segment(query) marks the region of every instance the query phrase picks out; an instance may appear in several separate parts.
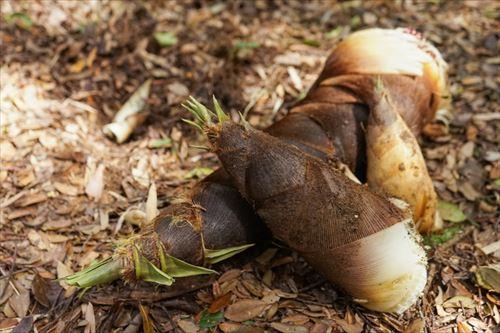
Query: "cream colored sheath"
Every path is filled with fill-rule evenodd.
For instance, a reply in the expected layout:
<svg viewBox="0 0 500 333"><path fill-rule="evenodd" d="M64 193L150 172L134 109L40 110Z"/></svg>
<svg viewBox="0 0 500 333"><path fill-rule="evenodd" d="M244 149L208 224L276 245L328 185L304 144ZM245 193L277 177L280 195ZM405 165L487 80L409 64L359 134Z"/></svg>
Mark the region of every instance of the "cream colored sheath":
<svg viewBox="0 0 500 333"><path fill-rule="evenodd" d="M427 262L425 253L419 243L419 235L416 234L411 220L406 220L370 236L336 249L329 251L328 255L332 264L329 272L323 272L333 283L342 287L355 301L372 310L386 312L402 313L415 303L425 287L427 276L426 268Z"/></svg>
<svg viewBox="0 0 500 333"><path fill-rule="evenodd" d="M404 200L409 204L418 230L423 233L442 228L442 221L437 211L437 197L422 154L418 142L398 113L387 94L382 89L376 93L372 104L368 121L366 138L367 142L367 157L368 161L367 176L369 186L374 189L385 193L390 196Z"/></svg>

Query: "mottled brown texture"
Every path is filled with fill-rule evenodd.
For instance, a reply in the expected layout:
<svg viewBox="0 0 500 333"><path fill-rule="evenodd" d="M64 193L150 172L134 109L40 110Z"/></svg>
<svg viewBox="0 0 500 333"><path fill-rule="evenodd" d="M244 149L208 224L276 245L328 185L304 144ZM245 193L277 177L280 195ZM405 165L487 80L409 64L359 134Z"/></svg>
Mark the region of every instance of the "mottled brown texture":
<svg viewBox="0 0 500 333"><path fill-rule="evenodd" d="M401 221L402 215L391 203L384 198L369 191L366 186L357 184L348 179L339 171L317 158L302 152L297 148L267 134L253 129L248 129L233 123L224 123L219 128L211 129L218 134L211 136L211 145L219 157L225 169L233 179L240 192L253 206L258 214L271 230L274 236L284 241L290 246L302 253L336 248L368 236Z"/></svg>
<svg viewBox="0 0 500 333"><path fill-rule="evenodd" d="M204 241L204 246L208 249L219 249L246 244L254 243L258 239L266 239L266 231L261 224L255 224L255 216L250 206L239 195L238 191L234 187L224 185L214 182L206 181L200 184L202 188L193 198L193 202L202 204L202 208L201 214L203 222L202 227L202 233Z"/></svg>
<svg viewBox="0 0 500 333"><path fill-rule="evenodd" d="M365 105L359 104L337 104L317 103L311 102L306 104L303 104L292 110L292 112L302 113L308 116L310 121L318 123L325 135L329 138L330 144L334 146L333 154L327 157L338 159L347 165L356 175L362 182L365 178L366 169L365 146L365 141L363 128L368 115L368 111Z"/></svg>
<svg viewBox="0 0 500 333"><path fill-rule="evenodd" d="M217 180L218 175L209 177L194 188L191 193L192 202L179 203L171 205L155 219L153 234L158 235L167 253L177 258L196 265L201 265L205 264L204 249L216 250L241 245L254 243L258 239L266 239L266 231L263 225L255 223L255 216L250 207L232 186L224 185L224 177L220 183L210 180ZM147 253L145 254L148 259L155 258Z"/></svg>
<svg viewBox="0 0 500 333"><path fill-rule="evenodd" d="M350 91L358 97L358 102L362 103L366 105L372 103L374 87L379 79L383 85L387 90L393 102L408 126L417 137L424 125L433 119L438 106L439 99L433 92L433 84L425 77L420 77L401 75L344 75L328 78L321 80L322 74L318 80L319 84L319 88L324 89L330 87L336 90L343 89Z"/></svg>
<svg viewBox="0 0 500 333"><path fill-rule="evenodd" d="M265 130L268 134L278 137L284 141L297 147L303 151L317 157L324 159L334 154L335 148L331 141L319 123L312 121L308 115L303 113L291 113L286 117L272 125Z"/></svg>
<svg viewBox="0 0 500 333"><path fill-rule="evenodd" d="M203 258L202 240L200 232L196 231L192 224L187 219L177 220L168 215L165 215L156 221L155 231L158 235L165 248L166 252L170 255L193 264L198 265L203 263Z"/></svg>

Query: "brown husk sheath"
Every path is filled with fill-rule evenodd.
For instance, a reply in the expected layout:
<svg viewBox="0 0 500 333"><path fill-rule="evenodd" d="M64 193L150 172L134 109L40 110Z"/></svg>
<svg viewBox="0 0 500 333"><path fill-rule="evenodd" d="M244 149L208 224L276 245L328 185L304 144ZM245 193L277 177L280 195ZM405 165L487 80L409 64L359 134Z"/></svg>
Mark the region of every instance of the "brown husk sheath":
<svg viewBox="0 0 500 333"><path fill-rule="evenodd" d="M336 248L366 237L401 221L403 217L401 211L383 197L372 192L367 187L349 180L341 171L334 169L331 165L301 151L295 147L265 133L251 129L246 129L240 125L230 122L224 122L218 132L209 136L213 150L217 154L225 169L231 176L240 192L252 205L257 213L266 223L275 237L284 241L299 252L304 253Z"/></svg>
<svg viewBox="0 0 500 333"><path fill-rule="evenodd" d="M426 280L426 257L417 237L408 212L397 207L389 200L347 177L333 165L301 151L297 148L258 130L230 122L214 125L209 125L206 130L212 149L216 153L241 194L245 197L276 237L300 253L314 268L365 306L371 310L401 313L415 302L424 288Z"/></svg>

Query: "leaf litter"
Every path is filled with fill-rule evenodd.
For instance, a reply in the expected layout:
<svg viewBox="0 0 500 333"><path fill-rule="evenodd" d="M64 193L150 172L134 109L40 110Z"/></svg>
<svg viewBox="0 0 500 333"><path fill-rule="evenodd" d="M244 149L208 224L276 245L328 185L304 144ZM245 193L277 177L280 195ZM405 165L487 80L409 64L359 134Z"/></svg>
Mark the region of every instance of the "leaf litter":
<svg viewBox="0 0 500 333"><path fill-rule="evenodd" d="M436 1L404 4L354 1L345 3L312 2L305 6L297 2L271 4L266 2L249 3L244 1L197 4L193 2L29 2L3 1L1 10L2 74L0 156L1 204L0 269L0 328L14 328L20 332L35 326L38 332L103 332L172 331L197 332L207 328L225 332L429 332L492 332L500 324L498 286L498 220L500 163L498 156L500 117L495 102L498 98L498 5L495 1L473 2ZM79 293L52 280L78 270L111 254L113 240L133 235L175 197L179 188L193 184L218 166L213 155L188 146L202 141L197 134L180 120L187 117L180 105L189 94L208 99L215 93L232 114L244 110L251 124L263 128L282 116L313 82L324 58L339 39L358 28L376 26L396 27L402 25L415 27L439 47L451 65L452 118L440 119L427 128L421 142L431 176L441 199L440 210L448 225L442 234L429 235L430 279L423 299L401 317L370 312L356 305L315 273L296 253L274 246L217 267L222 274L218 279L187 282L189 293L142 285L114 285ZM138 91L142 93L135 106L120 146L106 137L101 130ZM131 296L134 291L146 295L157 293L165 297L153 302ZM202 307L195 316L180 304Z"/></svg>

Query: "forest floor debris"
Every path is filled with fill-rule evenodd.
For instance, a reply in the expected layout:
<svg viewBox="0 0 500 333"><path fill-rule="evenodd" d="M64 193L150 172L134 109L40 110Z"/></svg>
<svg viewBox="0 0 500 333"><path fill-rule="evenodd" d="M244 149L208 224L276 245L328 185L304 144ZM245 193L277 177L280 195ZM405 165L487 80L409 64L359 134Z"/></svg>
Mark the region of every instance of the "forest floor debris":
<svg viewBox="0 0 500 333"><path fill-rule="evenodd" d="M500 142L499 85L499 3L492 1L437 1L425 3L360 2L222 2L174 1L160 2L80 1L4 1L1 5L0 30L1 77L0 198L0 332L15 327L17 332L26 332L35 326L39 332L163 332L167 331L202 332L215 328L222 332L421 332L491 332L500 324L498 283L499 233ZM277 120L300 98L315 79L330 48L351 31L372 26L388 27L409 26L421 32L442 51L450 66L453 119L440 119L426 127L421 145L447 220L445 232L425 237L430 259L427 293L415 307L400 316L374 313L359 307L308 267L295 253L274 244L217 266L220 276L185 279L181 291L145 285L134 286L118 283L79 294L78 290L54 279L66 276L111 253L113 241L138 231L138 226L126 221L117 229L123 212L145 208L150 182L155 182L158 208L165 207L179 191L218 167L215 155L190 147L204 141L194 130L180 120L187 115L180 105L190 94L207 102L214 93L228 112L244 112L250 124L262 128ZM121 146L108 139L101 129L145 81L151 80L147 118Z"/></svg>

